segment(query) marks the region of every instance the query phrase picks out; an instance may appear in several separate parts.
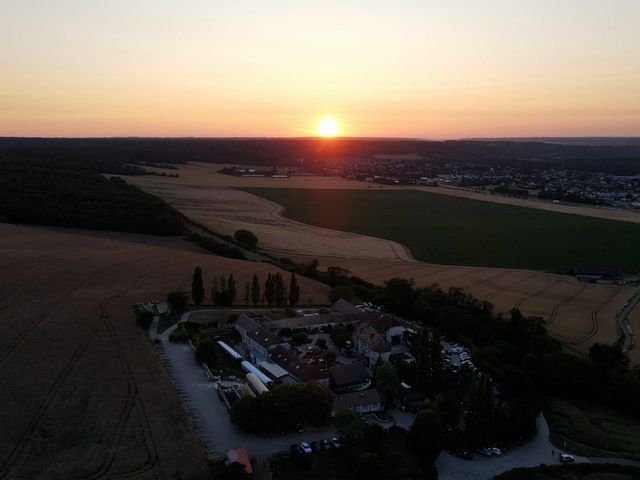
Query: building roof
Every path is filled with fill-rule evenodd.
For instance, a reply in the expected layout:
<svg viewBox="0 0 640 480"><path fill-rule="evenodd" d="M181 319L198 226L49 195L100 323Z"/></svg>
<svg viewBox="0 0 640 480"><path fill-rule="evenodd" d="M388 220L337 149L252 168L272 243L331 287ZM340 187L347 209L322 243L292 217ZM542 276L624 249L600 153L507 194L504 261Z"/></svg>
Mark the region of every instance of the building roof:
<svg viewBox="0 0 640 480"><path fill-rule="evenodd" d="M347 409L374 404L379 404L381 401L380 395L376 389L370 389L361 391L336 395L333 403L332 410L335 411L347 408Z"/></svg>
<svg viewBox="0 0 640 480"><path fill-rule="evenodd" d="M263 347L268 348L279 344L282 342L280 338L275 335L268 329L258 323L254 320L243 314L241 314L236 321L236 326L246 331L247 336Z"/></svg>
<svg viewBox="0 0 640 480"><path fill-rule="evenodd" d="M239 463L243 465L247 474L251 474L253 471L247 451L243 448L236 449L227 451L227 459L229 463Z"/></svg>
<svg viewBox="0 0 640 480"><path fill-rule="evenodd" d="M363 363L359 362L355 362L347 365L338 365L329 369L329 374L333 384L338 387L361 383L365 382L370 378L367 370Z"/></svg>
<svg viewBox="0 0 640 480"><path fill-rule="evenodd" d="M361 316L360 321L361 325L366 325L372 328L378 332L384 334L396 323L393 316L375 311L370 312L366 312Z"/></svg>
<svg viewBox="0 0 640 480"><path fill-rule="evenodd" d="M282 328L289 328L293 329L300 328L312 328L319 325L334 324L347 324L352 323L358 320L357 314L350 314L333 313L329 314L308 315L301 317L295 317L284 319L268 321L263 324L271 330L278 330Z"/></svg>
<svg viewBox="0 0 640 480"><path fill-rule="evenodd" d="M358 314L362 313L361 310L356 307L346 300L341 298L334 303L331 310L337 313L352 314Z"/></svg>
<svg viewBox="0 0 640 480"><path fill-rule="evenodd" d="M302 382L306 382L312 380L317 380L324 377L321 371L317 368L306 363L298 358L298 356L294 350L286 348L284 346L280 345L270 352L270 360L275 363L288 372L293 377Z"/></svg>
<svg viewBox="0 0 640 480"><path fill-rule="evenodd" d="M260 368L267 372L270 375L276 379L279 379L289 374L287 371L275 363L270 361L264 361L260 363Z"/></svg>
<svg viewBox="0 0 640 480"><path fill-rule="evenodd" d="M384 335L367 324L360 324L356 331L356 337L363 342L367 344L372 351L379 353L389 352L391 348Z"/></svg>

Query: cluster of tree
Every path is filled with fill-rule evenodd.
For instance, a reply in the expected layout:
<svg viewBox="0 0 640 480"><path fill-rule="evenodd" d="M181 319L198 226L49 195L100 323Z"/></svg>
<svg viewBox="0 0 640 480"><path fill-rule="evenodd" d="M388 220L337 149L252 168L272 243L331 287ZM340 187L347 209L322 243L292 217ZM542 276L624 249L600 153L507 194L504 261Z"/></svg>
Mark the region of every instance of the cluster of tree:
<svg viewBox="0 0 640 480"><path fill-rule="evenodd" d="M215 277L213 280L213 285L211 291L211 298L214 306L220 306L224 307L232 305L236 299L237 293L234 276L232 274L227 278L223 274L218 281Z"/></svg>
<svg viewBox="0 0 640 480"><path fill-rule="evenodd" d="M0 218L7 222L45 225L161 235L179 235L183 233L183 216L162 200L128 184L119 177L106 178L83 164L62 160L56 161L46 158L25 158L20 160L10 159L0 159Z"/></svg>
<svg viewBox="0 0 640 480"><path fill-rule="evenodd" d="M241 429L248 432L257 433L275 432L293 429L299 423L310 423L315 426L319 426L328 419L331 405L331 400L327 391L314 382L307 383L283 384L278 386L272 390L256 397L246 396L234 403L231 412L231 421Z"/></svg>
<svg viewBox="0 0 640 480"><path fill-rule="evenodd" d="M150 312L145 310L141 312L136 315L136 324L142 328L146 330L149 329L150 326L153 320L153 314Z"/></svg>
<svg viewBox="0 0 640 480"><path fill-rule="evenodd" d="M258 238L253 232L248 230L242 229L235 232L233 238L236 244L248 250L253 251L257 250Z"/></svg>
<svg viewBox="0 0 640 480"><path fill-rule="evenodd" d="M335 418L335 425L347 451L345 457L351 459L347 468L356 474L355 478L414 478L437 479L435 460L444 446L444 432L438 413L431 409L424 409L418 413L410 430L393 427L386 431L377 425L371 425L359 419L353 410L345 409L338 411Z"/></svg>
<svg viewBox="0 0 640 480"><path fill-rule="evenodd" d="M132 164L172 164L193 161L224 163L233 158L235 163L271 166L300 165L299 159L304 157L304 168L308 171L322 171L325 161L340 158L346 160L368 158L379 152L398 154L419 152L425 159L416 160L415 164L442 165L452 162L471 162L475 165L505 165L537 169L554 167L590 171L602 171L625 175L640 174L640 167L637 161L640 156L640 147L632 141L625 144L616 139L617 144L603 139L587 144L582 140L572 143L566 139L557 142L523 140L519 141L474 141L470 140L444 141L340 138L329 142L314 138L284 139L192 139L124 138L49 139L39 138L2 138L0 142L0 155L18 155L71 161L92 166L98 172L112 173L117 168L122 168Z"/></svg>
<svg viewBox="0 0 640 480"><path fill-rule="evenodd" d="M289 288L285 286L282 273L278 272L274 274L268 274L265 284L262 298L262 302L270 306L274 305L278 307L286 305L288 300L289 305L294 306L300 301L300 288L298 284L296 275L293 272L290 277ZM251 295L252 299L259 297L259 289L256 294ZM259 286L259 282L253 282L252 286Z"/></svg>

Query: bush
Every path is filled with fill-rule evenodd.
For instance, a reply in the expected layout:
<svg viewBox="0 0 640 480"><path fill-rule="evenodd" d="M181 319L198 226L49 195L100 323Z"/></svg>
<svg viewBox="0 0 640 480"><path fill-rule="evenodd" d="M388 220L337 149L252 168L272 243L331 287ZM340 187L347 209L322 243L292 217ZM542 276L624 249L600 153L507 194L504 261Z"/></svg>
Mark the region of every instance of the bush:
<svg viewBox="0 0 640 480"><path fill-rule="evenodd" d="M258 238L252 231L240 229L234 233L234 239L237 244L242 247L252 251L255 251L258 242Z"/></svg>
<svg viewBox="0 0 640 480"><path fill-rule="evenodd" d="M154 315L150 312L146 311L142 311L144 312L139 313L136 318L136 324L146 330L149 329L150 326L153 320Z"/></svg>
<svg viewBox="0 0 640 480"><path fill-rule="evenodd" d="M328 349L326 340L323 338L321 338L316 341L316 346L321 349L324 350Z"/></svg>
<svg viewBox="0 0 640 480"><path fill-rule="evenodd" d="M185 342L188 340L189 336L187 330L183 328L180 326L172 332L170 333L169 337L169 341L174 342Z"/></svg>
<svg viewBox="0 0 640 480"><path fill-rule="evenodd" d="M181 311L185 308L187 301L187 296L185 292L179 291L172 291L167 296L167 301L171 308L177 311Z"/></svg>
<svg viewBox="0 0 640 480"><path fill-rule="evenodd" d="M306 333L297 333L292 336L292 340L293 344L297 346L310 343L310 340Z"/></svg>

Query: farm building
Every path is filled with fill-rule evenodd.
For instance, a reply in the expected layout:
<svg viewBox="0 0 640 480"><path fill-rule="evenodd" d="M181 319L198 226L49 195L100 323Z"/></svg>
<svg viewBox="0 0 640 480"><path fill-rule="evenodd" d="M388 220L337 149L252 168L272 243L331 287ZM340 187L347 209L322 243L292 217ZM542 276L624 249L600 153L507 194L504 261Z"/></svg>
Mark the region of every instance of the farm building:
<svg viewBox="0 0 640 480"><path fill-rule="evenodd" d="M349 409L354 411L358 414L363 414L381 411L382 409L382 405L380 395L376 389L369 389L367 390L348 393L344 393L337 395L334 399L331 411L331 416L334 417L340 409Z"/></svg>
<svg viewBox="0 0 640 480"><path fill-rule="evenodd" d="M255 351L264 357L268 357L270 351L283 341L268 329L242 313L234 324L235 328L240 334L242 341L246 344L250 351Z"/></svg>
<svg viewBox="0 0 640 480"><path fill-rule="evenodd" d="M366 389L371 383L369 374L363 363L359 362L355 362L347 365L338 365L329 369L329 382L331 389L337 392L353 391Z"/></svg>
<svg viewBox="0 0 640 480"><path fill-rule="evenodd" d="M288 372L291 377L300 382L316 381L321 384L326 384L326 375L321 372L319 368L313 366L306 363L299 358L295 350L289 349L279 344L271 353L270 360Z"/></svg>
<svg viewBox="0 0 640 480"><path fill-rule="evenodd" d="M586 282L599 283L610 283L619 284L625 282L623 269L615 267L574 267L574 272L577 280Z"/></svg>

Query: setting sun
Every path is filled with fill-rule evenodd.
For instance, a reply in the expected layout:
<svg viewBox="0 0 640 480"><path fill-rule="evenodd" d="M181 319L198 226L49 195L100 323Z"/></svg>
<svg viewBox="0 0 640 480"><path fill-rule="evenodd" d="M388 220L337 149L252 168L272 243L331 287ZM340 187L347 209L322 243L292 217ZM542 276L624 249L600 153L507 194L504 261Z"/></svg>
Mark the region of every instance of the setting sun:
<svg viewBox="0 0 640 480"><path fill-rule="evenodd" d="M339 126L338 122L334 119L330 117L324 117L320 122L318 126L318 135L325 137L334 137L338 135L339 131Z"/></svg>

